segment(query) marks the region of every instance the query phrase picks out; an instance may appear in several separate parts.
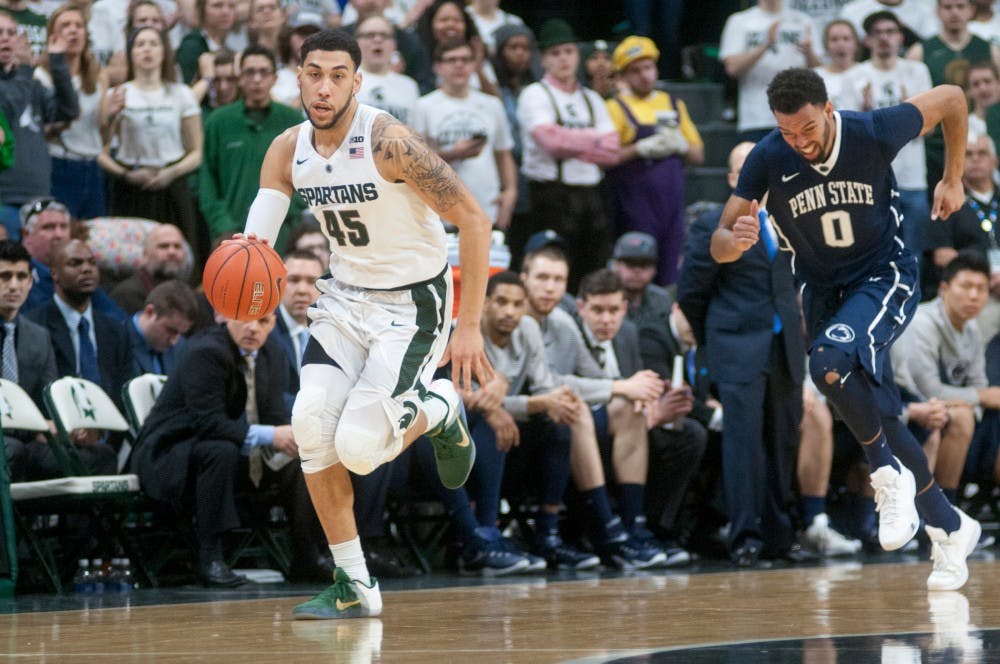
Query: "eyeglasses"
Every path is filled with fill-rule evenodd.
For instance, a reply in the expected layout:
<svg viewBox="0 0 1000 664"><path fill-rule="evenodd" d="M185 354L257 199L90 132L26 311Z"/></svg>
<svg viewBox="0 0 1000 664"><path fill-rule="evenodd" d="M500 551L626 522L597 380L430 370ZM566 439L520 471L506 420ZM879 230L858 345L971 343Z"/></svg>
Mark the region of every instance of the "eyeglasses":
<svg viewBox="0 0 1000 664"><path fill-rule="evenodd" d="M274 70L270 69L261 69L249 68L241 71L241 76L250 79L258 78L265 79L275 74Z"/></svg>
<svg viewBox="0 0 1000 664"><path fill-rule="evenodd" d="M380 31L375 31L371 32L361 32L356 35L358 39L372 40L379 39L387 40L395 38L394 37L393 33Z"/></svg>
<svg viewBox="0 0 1000 664"><path fill-rule="evenodd" d="M451 57L447 57L441 58L440 62L444 64L452 65L457 64L469 64L475 61L471 56L453 56Z"/></svg>

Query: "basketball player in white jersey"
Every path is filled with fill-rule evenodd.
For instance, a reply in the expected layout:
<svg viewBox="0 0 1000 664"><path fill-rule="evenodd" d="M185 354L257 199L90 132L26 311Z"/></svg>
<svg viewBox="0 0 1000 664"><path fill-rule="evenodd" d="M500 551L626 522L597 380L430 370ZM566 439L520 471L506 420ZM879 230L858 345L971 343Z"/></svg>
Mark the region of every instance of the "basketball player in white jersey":
<svg viewBox="0 0 1000 664"><path fill-rule="evenodd" d="M273 141L262 166L259 192L249 212L245 233L274 242L294 190L304 197L331 243L330 277L316 283L322 294L311 314L310 337L302 360L300 387L292 413L292 426L309 490L335 560L334 584L315 598L294 608L295 618L347 618L379 615L382 605L378 584L368 573L353 514L353 492L348 470L363 475L392 459L423 433L432 439L442 482L451 489L463 485L474 460L475 448L459 414L459 397L451 380L430 381L437 365L451 359L455 384L468 391L474 378L483 385L494 376L483 350L480 321L487 279L490 221L454 172L415 133L383 111L358 103L360 50L354 38L340 29L311 35L302 46L298 82L308 121L285 131ZM447 264L445 237L439 214L459 227L463 295L449 343L452 302L451 272Z"/></svg>

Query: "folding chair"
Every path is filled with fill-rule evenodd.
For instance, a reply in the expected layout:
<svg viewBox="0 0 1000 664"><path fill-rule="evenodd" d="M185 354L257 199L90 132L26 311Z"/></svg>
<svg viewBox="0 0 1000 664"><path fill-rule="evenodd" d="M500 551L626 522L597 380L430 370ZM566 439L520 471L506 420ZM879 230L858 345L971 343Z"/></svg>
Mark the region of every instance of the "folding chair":
<svg viewBox="0 0 1000 664"><path fill-rule="evenodd" d="M167 380L167 376L159 374L147 373L130 380L123 386L122 397L125 408L125 412L133 436L137 435L143 423L153 407Z"/></svg>
<svg viewBox="0 0 1000 664"><path fill-rule="evenodd" d="M10 470L7 466L6 455L0 455L0 511L1 535L4 543L2 554L6 563L6 576L0 580L0 595L7 596L12 595L18 579L18 561L16 531L15 525L21 517L15 513L13 493L20 493L27 483L11 484ZM3 431L15 431L48 432L48 426L44 417L29 396L17 384L7 380L0 379L0 446L4 446Z"/></svg>
<svg viewBox="0 0 1000 664"><path fill-rule="evenodd" d="M50 481L72 495L73 504L66 506L67 511L81 511L91 517L92 523L100 529L102 535L122 549L136 564L149 581L153 581L145 568L142 558L130 544L123 529L123 522L127 516L141 510L144 501L139 489L139 478L134 474L89 476L70 438L70 432L77 429L96 429L112 431L127 431L129 427L124 417L101 387L82 378L64 377L49 384L44 391L45 403L55 422L56 432L50 443L66 477Z"/></svg>

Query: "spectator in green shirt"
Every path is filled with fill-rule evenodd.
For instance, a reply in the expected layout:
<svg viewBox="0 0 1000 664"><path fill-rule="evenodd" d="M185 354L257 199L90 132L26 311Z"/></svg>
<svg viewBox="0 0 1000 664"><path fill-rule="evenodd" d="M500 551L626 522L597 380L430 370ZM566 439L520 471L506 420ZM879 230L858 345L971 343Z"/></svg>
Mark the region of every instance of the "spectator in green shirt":
<svg viewBox="0 0 1000 664"><path fill-rule="evenodd" d="M247 48L241 56L239 85L243 98L210 113L205 125L204 158L200 173L199 204L213 240L242 231L248 211L257 193L261 166L271 141L284 130L303 121L302 112L271 100L270 92L276 80L276 59L274 53L265 47L253 45ZM302 201L295 195L286 220L295 222L304 208ZM276 244L279 249L283 246L284 237L280 235ZM292 223L283 225L283 229L292 227Z"/></svg>

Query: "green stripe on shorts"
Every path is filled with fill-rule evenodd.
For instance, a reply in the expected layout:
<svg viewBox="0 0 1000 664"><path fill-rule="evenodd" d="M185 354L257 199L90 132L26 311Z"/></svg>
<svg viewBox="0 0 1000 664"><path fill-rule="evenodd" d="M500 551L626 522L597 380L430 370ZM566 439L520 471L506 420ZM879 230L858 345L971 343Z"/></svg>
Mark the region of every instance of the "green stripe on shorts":
<svg viewBox="0 0 1000 664"><path fill-rule="evenodd" d="M431 281L411 289L411 293L416 309L416 323L418 330L414 335L404 355L399 374L399 378L391 396L395 397L412 390L416 384L429 359L429 354L439 334L444 332L438 327L445 318L445 308L447 289L446 275L443 273Z"/></svg>

